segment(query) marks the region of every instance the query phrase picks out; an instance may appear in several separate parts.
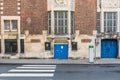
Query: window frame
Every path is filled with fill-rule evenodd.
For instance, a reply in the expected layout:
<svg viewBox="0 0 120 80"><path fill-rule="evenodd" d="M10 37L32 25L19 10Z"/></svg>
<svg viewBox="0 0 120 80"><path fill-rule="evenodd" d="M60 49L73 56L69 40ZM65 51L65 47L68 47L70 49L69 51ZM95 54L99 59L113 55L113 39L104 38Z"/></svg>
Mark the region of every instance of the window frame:
<svg viewBox="0 0 120 80"><path fill-rule="evenodd" d="M68 15L68 11L54 11L54 35L60 35L61 36L68 35L68 18L69 20ZM74 28L74 23L75 25L74 21L75 23L74 16L74 11L71 11L71 33L69 34L74 35L75 29ZM47 30L48 35L51 35L52 32L51 31L52 27L50 21L51 23L51 11L48 11L48 32ZM62 24L63 28L62 26L63 30L62 31L64 32L59 31L60 28L59 28ZM63 14L64 15L59 15L59 14ZM58 23L59 21L60 23ZM56 27L57 25L57 29ZM63 12L65 13L62 13ZM59 18L59 19L58 20L58 18ZM61 23L61 22L62 22L63 23ZM59 25L60 25L60 26L59 27ZM57 33L59 34L56 34Z"/></svg>
<svg viewBox="0 0 120 80"><path fill-rule="evenodd" d="M71 35L74 35L75 31L75 22L74 17L75 19L74 13L75 12L71 11Z"/></svg>
<svg viewBox="0 0 120 80"><path fill-rule="evenodd" d="M11 31L17 31L18 29L18 20L11 20L11 27ZM16 29L13 29L13 22L12 21L16 21L17 22L17 26Z"/></svg>
<svg viewBox="0 0 120 80"><path fill-rule="evenodd" d="M100 33L101 31L101 12L97 12L97 33ZM99 25L98 26L98 24L99 24Z"/></svg>
<svg viewBox="0 0 120 80"><path fill-rule="evenodd" d="M3 33L7 31L18 31L19 34L20 32L20 21L21 23L20 18L21 20L20 16L1 16L1 33ZM17 20L17 29L16 30L12 29L12 23L10 21L10 29L9 30L5 30L5 28L4 23L5 25L4 21L7 20L11 20L9 21L13 20Z"/></svg>
<svg viewBox="0 0 120 80"><path fill-rule="evenodd" d="M4 20L4 31L10 31L10 27L11 23L10 20ZM5 29L5 21L9 21L9 29Z"/></svg>
<svg viewBox="0 0 120 80"><path fill-rule="evenodd" d="M4 31L17 31L18 29L18 20L13 19L11 20L6 20L6 19L2 22L4 22ZM10 23L9 28L10 26L9 30L5 30L5 21L10 21ZM17 21L17 29L13 29L12 21Z"/></svg>
<svg viewBox="0 0 120 80"><path fill-rule="evenodd" d="M51 12L49 10L48 15L48 35L52 34L51 29L52 29L51 26Z"/></svg>
<svg viewBox="0 0 120 80"><path fill-rule="evenodd" d="M55 17L54 17L54 21L56 22L54 23L54 31L56 32L54 33L55 35L68 35L68 15L67 14L68 14L68 11L54 11L54 15ZM67 21L67 24L66 24ZM57 22L57 23L56 23ZM63 31L62 31L63 30ZM61 31L62 31L62 32Z"/></svg>
<svg viewBox="0 0 120 80"><path fill-rule="evenodd" d="M118 28L117 20L118 18L117 17L118 13L116 12L104 12L104 32L106 33L113 32L117 32L117 26ZM110 32L109 30L110 28ZM115 24L115 25L114 26L114 24Z"/></svg>

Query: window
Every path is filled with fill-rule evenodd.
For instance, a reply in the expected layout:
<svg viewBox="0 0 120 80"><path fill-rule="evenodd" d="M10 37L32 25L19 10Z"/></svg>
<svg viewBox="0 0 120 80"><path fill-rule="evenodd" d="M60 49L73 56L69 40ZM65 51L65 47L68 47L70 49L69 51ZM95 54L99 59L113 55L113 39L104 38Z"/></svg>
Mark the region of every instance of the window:
<svg viewBox="0 0 120 80"><path fill-rule="evenodd" d="M10 20L4 20L4 29L6 30L10 30Z"/></svg>
<svg viewBox="0 0 120 80"><path fill-rule="evenodd" d="M54 34L57 35L67 35L68 33L68 12L66 11L55 11L54 14L54 22L55 20L54 24L55 28L54 29ZM74 33L74 12L71 12L71 35L75 34ZM48 12L48 34L51 34L51 12Z"/></svg>
<svg viewBox="0 0 120 80"><path fill-rule="evenodd" d="M11 21L12 23L12 30L17 30L17 20L13 20Z"/></svg>
<svg viewBox="0 0 120 80"><path fill-rule="evenodd" d="M48 34L51 34L51 12L48 12Z"/></svg>
<svg viewBox="0 0 120 80"><path fill-rule="evenodd" d="M17 30L18 26L18 24L17 20L4 20L4 30L8 31L11 30Z"/></svg>
<svg viewBox="0 0 120 80"><path fill-rule="evenodd" d="M74 33L74 12L71 12L71 35L75 34Z"/></svg>
<svg viewBox="0 0 120 80"><path fill-rule="evenodd" d="M55 17L55 28L54 32L55 30L55 35L66 35L68 32L67 28L68 29L67 25L68 27L68 15L66 11L55 11L55 15L54 13Z"/></svg>
<svg viewBox="0 0 120 80"><path fill-rule="evenodd" d="M98 12L97 15L97 32L100 33L100 28L101 30L100 25L100 12Z"/></svg>
<svg viewBox="0 0 120 80"><path fill-rule="evenodd" d="M105 12L104 15L104 32L108 33L111 32L116 32L117 24L117 13L115 12Z"/></svg>

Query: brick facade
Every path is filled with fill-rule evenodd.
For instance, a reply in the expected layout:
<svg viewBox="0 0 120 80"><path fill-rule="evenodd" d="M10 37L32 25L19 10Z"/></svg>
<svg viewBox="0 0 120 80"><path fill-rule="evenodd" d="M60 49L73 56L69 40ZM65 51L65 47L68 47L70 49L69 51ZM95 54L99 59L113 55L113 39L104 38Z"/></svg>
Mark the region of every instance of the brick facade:
<svg viewBox="0 0 120 80"><path fill-rule="evenodd" d="M55 43L64 44L71 44L71 42L76 42L80 45L77 45L78 49L77 51L71 51L73 50L68 47L68 58L87 58L88 56L89 49L88 48L90 44L95 45L95 39L96 35L92 35L94 31L95 29L96 31L96 15L97 9L96 0L74 0L73 1L71 4L75 2L75 6L74 5L70 5L68 8L68 5L65 6L65 10L63 8L64 5L62 5L51 1L56 1L54 0L2 0L0 4L0 16L2 16L2 18L0 19L2 23L1 23L4 28L3 20L4 21L3 17L7 17L5 19L9 16L11 20L14 19L18 19L19 22L18 27L19 25L18 30L14 31L4 31L0 32L1 34L2 32L1 39L1 44L2 56L6 55L5 52L5 39L9 39L13 40L13 39L17 40L17 48L18 52L16 55L17 58L21 50L21 43L24 44L23 50L24 52L24 57L29 57L48 58L53 58L55 53L54 50L54 45ZM71 37L71 35L58 35L60 36L52 35L48 35L47 37L48 18L48 11L64 11L69 11L70 7L74 7L70 11L74 11L74 15L75 19L74 18L75 30L75 38ZM45 48L45 42L49 42L53 45L51 45L51 49L50 51L46 51ZM54 14L51 14L51 23L51 27L53 31L54 27L53 29L54 22ZM68 17L68 29L69 29L71 23L69 21L70 21ZM25 42L20 42L21 39L25 40L23 41ZM51 2L49 4L48 6L47 1ZM49 6L52 5L54 4L54 9L53 6ZM72 0L66 0L68 1L72 1ZM2 6L1 4L2 2L3 4ZM12 47L14 46L9 46ZM3 7L3 11L2 9ZM26 31L26 35L25 33ZM80 35L79 33L80 31Z"/></svg>
<svg viewBox="0 0 120 80"><path fill-rule="evenodd" d="M47 30L47 0L21 0L21 33L24 33L25 30L29 30L29 33L32 34L42 34L43 29L44 30Z"/></svg>
<svg viewBox="0 0 120 80"><path fill-rule="evenodd" d="M93 34L93 30L96 30L96 13L97 11L96 6L97 8L96 4L96 0L75 0L75 29L80 31L80 34Z"/></svg>
<svg viewBox="0 0 120 80"><path fill-rule="evenodd" d="M18 5L16 4L18 4L18 0L3 0L3 16L19 16L17 13L17 9Z"/></svg>
<svg viewBox="0 0 120 80"><path fill-rule="evenodd" d="M3 2L3 5L0 6L3 6L3 14L0 15L5 16L20 16L18 13L17 15L18 10L16 9L20 6L21 6L21 33L24 33L25 30L28 30L30 34L42 34L42 30L47 30L47 24L48 26L47 21L48 23L47 18L47 0L21 0L21 5L19 5L18 4L19 1L17 0L5 0L0 2ZM94 29L95 31L96 29L96 9L97 11L96 6L96 0L75 0L75 30L79 30L80 32L80 34L92 34Z"/></svg>

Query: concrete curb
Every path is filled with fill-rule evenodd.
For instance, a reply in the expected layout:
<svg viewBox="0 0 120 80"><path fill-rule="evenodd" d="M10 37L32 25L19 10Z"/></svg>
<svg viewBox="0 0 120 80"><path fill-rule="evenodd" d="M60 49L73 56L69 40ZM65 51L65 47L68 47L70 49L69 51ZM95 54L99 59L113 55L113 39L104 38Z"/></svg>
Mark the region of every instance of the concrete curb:
<svg viewBox="0 0 120 80"><path fill-rule="evenodd" d="M106 65L110 64L113 65L111 64L115 64L116 66L116 64L120 65L120 59L99 59L94 61L96 62L92 63L89 63L88 59L82 59L74 60L70 59L66 60L62 60L48 59L0 59L0 64L3 65L12 65L27 64L57 64L57 65L61 64L65 65L68 64L66 65L71 64L73 64L78 65L76 64L87 65L96 65L103 64L101 65L105 64L103 65L108 64Z"/></svg>

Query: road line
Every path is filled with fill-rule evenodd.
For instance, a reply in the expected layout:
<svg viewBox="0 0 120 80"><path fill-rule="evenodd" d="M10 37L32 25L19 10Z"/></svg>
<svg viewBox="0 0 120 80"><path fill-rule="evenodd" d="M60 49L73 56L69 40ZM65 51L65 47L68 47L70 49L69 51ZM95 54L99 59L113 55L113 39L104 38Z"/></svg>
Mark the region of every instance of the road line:
<svg viewBox="0 0 120 80"><path fill-rule="evenodd" d="M39 69L43 68L41 69L47 69L45 68L50 69L55 69L57 67L15 67L18 68L26 68L24 69L29 68Z"/></svg>
<svg viewBox="0 0 120 80"><path fill-rule="evenodd" d="M12 69L12 70L7 71L9 72L55 72L55 70L23 70Z"/></svg>
<svg viewBox="0 0 120 80"><path fill-rule="evenodd" d="M30 67L30 66L33 67L56 67L56 65L21 65L25 67L25 66Z"/></svg>
<svg viewBox="0 0 120 80"><path fill-rule="evenodd" d="M2 73L4 74L0 74L0 77L53 77L55 75L52 73L44 73L35 74L31 73L33 74L28 73L30 74L20 73Z"/></svg>

